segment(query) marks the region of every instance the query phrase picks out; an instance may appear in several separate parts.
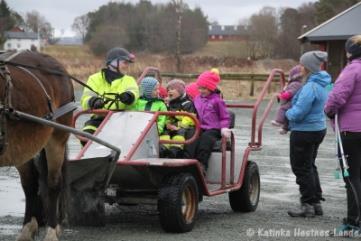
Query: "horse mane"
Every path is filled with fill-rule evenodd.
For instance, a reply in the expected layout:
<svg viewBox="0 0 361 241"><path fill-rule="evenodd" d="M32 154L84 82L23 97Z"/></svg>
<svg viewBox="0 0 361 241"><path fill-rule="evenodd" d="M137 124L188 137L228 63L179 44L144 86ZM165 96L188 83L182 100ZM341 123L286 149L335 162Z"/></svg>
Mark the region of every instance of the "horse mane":
<svg viewBox="0 0 361 241"><path fill-rule="evenodd" d="M48 69L50 70L67 74L67 72L63 66L54 58L49 55L37 52L31 51L23 51L18 55L14 57L15 58L9 61L20 64L29 65L40 68L44 69Z"/></svg>

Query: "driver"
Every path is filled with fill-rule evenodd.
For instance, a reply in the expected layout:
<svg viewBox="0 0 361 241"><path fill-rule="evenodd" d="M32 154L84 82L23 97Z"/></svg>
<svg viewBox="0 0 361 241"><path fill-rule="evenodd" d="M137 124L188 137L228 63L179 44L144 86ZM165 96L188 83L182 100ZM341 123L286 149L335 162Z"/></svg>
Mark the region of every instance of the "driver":
<svg viewBox="0 0 361 241"><path fill-rule="evenodd" d="M123 48L116 47L109 50L106 56L106 67L102 69L88 78L87 84L92 90L86 87L84 88L82 97L81 98L81 105L84 110L93 109L124 110L131 109L139 97L139 88L134 78L124 73L128 68L129 64L134 62L135 56ZM104 118L104 116L92 115L90 120L86 121L84 126L83 131L93 134Z"/></svg>

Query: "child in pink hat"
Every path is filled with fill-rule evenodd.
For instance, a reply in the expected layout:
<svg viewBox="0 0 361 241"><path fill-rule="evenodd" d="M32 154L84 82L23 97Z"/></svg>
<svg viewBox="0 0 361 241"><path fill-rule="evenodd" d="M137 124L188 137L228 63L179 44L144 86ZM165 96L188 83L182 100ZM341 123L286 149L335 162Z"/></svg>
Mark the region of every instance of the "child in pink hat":
<svg viewBox="0 0 361 241"><path fill-rule="evenodd" d="M219 75L211 71L204 71L198 78L196 82L200 93L194 100L194 104L196 108L201 127L201 134L198 143L196 155L196 159L202 163L205 170L208 168L208 162L216 140L221 138L223 136L227 138L231 137L231 130L229 129L230 123L230 116L226 108L225 102L221 99L220 95L216 92L220 79Z"/></svg>

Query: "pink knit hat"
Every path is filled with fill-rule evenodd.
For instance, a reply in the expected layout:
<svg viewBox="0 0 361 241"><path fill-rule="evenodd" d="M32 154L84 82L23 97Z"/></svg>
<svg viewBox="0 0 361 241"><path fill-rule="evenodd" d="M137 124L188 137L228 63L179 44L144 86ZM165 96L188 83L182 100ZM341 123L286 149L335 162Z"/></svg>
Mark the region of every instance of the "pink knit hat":
<svg viewBox="0 0 361 241"><path fill-rule="evenodd" d="M187 85L186 86L186 94L193 99L200 94L199 93L199 92L197 84L194 82L192 83L191 83Z"/></svg>
<svg viewBox="0 0 361 241"><path fill-rule="evenodd" d="M220 76L215 73L210 71L206 71L199 75L198 79L197 77L197 82L196 82L199 87L203 87L208 89L211 91L212 91L216 90L217 86L220 81Z"/></svg>

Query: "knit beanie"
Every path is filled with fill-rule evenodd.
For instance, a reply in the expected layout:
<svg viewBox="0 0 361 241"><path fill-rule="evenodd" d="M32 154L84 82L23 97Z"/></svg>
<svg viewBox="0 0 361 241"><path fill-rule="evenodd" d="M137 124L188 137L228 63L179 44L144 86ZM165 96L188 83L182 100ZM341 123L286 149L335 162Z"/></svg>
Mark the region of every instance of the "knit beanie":
<svg viewBox="0 0 361 241"><path fill-rule="evenodd" d="M189 84L186 87L186 91L187 95L193 99L200 94L199 93L199 92L197 84L194 82Z"/></svg>
<svg viewBox="0 0 361 241"><path fill-rule="evenodd" d="M167 91L170 88L176 89L181 96L185 93L185 82L182 80L178 79L174 79L170 81L169 81L167 85Z"/></svg>
<svg viewBox="0 0 361 241"><path fill-rule="evenodd" d="M146 77L142 79L140 85L140 92L141 96L142 96L149 99L154 97L152 95L153 91L158 83L159 83L158 80L153 77Z"/></svg>
<svg viewBox="0 0 361 241"><path fill-rule="evenodd" d="M219 75L213 72L209 71L206 71L199 75L198 79L197 77L197 82L196 82L199 87L203 87L212 91L216 90L217 86L220 81L220 79Z"/></svg>
<svg viewBox="0 0 361 241"><path fill-rule="evenodd" d="M301 66L299 65L294 66L289 72L289 74L288 81L290 82L297 81L301 81L303 76L302 75Z"/></svg>
<svg viewBox="0 0 361 241"><path fill-rule="evenodd" d="M220 72L218 68L213 68L209 71L216 74L219 76L220 76Z"/></svg>
<svg viewBox="0 0 361 241"><path fill-rule="evenodd" d="M347 52L352 55L351 56L350 59L352 59L356 58L361 57L361 35L354 35L347 40L345 44L345 48L346 52Z"/></svg>
<svg viewBox="0 0 361 241"><path fill-rule="evenodd" d="M328 55L327 52L321 51L311 51L304 53L300 58L300 64L301 64L312 73L316 73L320 71L321 69L321 63L326 62L327 60Z"/></svg>

